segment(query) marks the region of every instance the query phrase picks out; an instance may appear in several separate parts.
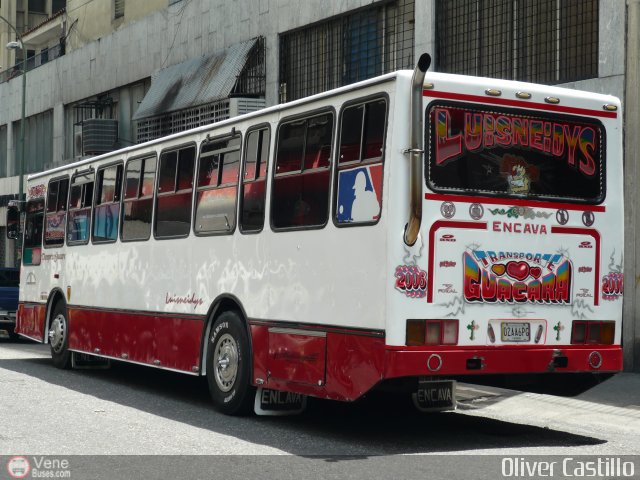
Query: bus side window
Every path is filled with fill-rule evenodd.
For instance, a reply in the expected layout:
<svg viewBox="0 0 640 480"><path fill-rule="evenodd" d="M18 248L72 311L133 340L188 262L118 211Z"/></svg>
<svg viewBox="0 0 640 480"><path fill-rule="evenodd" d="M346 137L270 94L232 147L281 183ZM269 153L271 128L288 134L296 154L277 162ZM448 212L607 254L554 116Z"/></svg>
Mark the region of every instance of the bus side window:
<svg viewBox="0 0 640 480"><path fill-rule="evenodd" d="M191 224L193 182L196 146L189 146L178 149L164 152L160 155L159 176L157 191L157 205L154 229L154 235L158 238L175 238L188 236Z"/></svg>
<svg viewBox="0 0 640 480"><path fill-rule="evenodd" d="M333 116L330 112L304 119L284 123L279 126L271 207L271 221L274 229L321 227L325 225L328 218L331 149L333 134Z"/></svg>
<svg viewBox="0 0 640 480"><path fill-rule="evenodd" d="M344 107L340 120L340 140L337 170L337 183L334 216L338 225L375 223L380 218L384 153L384 136L386 120L386 101L381 99Z"/></svg>
<svg viewBox="0 0 640 480"><path fill-rule="evenodd" d="M240 161L241 135L203 142L200 151L194 230L196 234L232 233L236 223L236 206Z"/></svg>
<svg viewBox="0 0 640 480"><path fill-rule="evenodd" d="M49 182L45 220L44 244L48 247L58 247L64 245L67 204L67 200L69 181L68 177L63 179L53 180Z"/></svg>
<svg viewBox="0 0 640 480"><path fill-rule="evenodd" d="M44 198L29 200L26 205L25 229L24 236L23 252L22 256L24 265L40 265L41 261L41 256L43 237L44 205Z"/></svg>
<svg viewBox="0 0 640 480"><path fill-rule="evenodd" d="M67 244L71 246L74 245L80 245L88 243L90 230L91 211L93 196L94 177L93 172L74 176L71 183L71 189L69 199L67 230Z"/></svg>
<svg viewBox="0 0 640 480"><path fill-rule="evenodd" d="M240 213L240 229L243 233L258 232L263 229L265 208L266 180L270 137L270 129L262 128L248 133L246 143Z"/></svg>
<svg viewBox="0 0 640 480"><path fill-rule="evenodd" d="M120 205L122 185L122 164L119 164L100 169L97 175L95 207L94 209L92 238L94 243L98 243L115 242L118 235L120 212Z"/></svg>
<svg viewBox="0 0 640 480"><path fill-rule="evenodd" d="M146 240L150 238L153 207L153 196L157 161L155 157L146 157L128 161L125 175L121 240L125 241Z"/></svg>

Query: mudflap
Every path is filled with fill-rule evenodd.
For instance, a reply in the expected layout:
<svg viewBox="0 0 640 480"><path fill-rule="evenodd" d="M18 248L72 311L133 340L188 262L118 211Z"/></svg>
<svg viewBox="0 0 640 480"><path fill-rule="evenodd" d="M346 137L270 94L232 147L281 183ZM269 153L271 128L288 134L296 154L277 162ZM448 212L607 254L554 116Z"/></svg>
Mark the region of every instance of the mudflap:
<svg viewBox="0 0 640 480"><path fill-rule="evenodd" d="M72 352L71 361L72 369L103 369L109 369L111 365L110 360L96 356L83 353L76 352Z"/></svg>
<svg viewBox="0 0 640 480"><path fill-rule="evenodd" d="M273 416L296 415L300 414L306 409L307 399L306 395L296 393L286 392L262 388L258 388L256 391L254 406L254 410L257 415L266 416Z"/></svg>
<svg viewBox="0 0 640 480"><path fill-rule="evenodd" d="M456 381L452 380L420 380L416 392L412 393L412 397L414 405L420 412L437 412L442 411L455 410L457 405L456 400Z"/></svg>

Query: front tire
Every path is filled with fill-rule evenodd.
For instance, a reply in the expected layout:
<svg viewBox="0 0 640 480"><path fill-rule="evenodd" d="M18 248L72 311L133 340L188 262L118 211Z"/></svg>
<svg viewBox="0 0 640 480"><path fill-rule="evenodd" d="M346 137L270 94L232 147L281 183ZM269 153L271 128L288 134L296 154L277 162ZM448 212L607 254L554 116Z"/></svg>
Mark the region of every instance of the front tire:
<svg viewBox="0 0 640 480"><path fill-rule="evenodd" d="M250 359L248 335L244 325L237 313L230 311L225 311L216 320L209 335L206 361L207 373L207 379L211 396L217 409L228 415L242 415L250 413L254 398L255 390L250 384Z"/></svg>
<svg viewBox="0 0 640 480"><path fill-rule="evenodd" d="M68 349L68 319L66 307L62 302L58 302L53 309L50 326L49 335L49 339L51 347L51 354L54 366L61 369L69 369L71 366L71 353Z"/></svg>

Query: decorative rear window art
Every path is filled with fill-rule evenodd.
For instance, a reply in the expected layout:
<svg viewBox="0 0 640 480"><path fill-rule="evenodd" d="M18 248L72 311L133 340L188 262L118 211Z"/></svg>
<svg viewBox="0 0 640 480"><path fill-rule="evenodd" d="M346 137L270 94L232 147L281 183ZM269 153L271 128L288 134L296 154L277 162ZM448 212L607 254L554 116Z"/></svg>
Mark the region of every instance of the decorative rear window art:
<svg viewBox="0 0 640 480"><path fill-rule="evenodd" d="M597 203L604 199L605 178L604 165L605 137L603 128L599 121L582 118L578 122L568 116L494 108L490 110L480 106L454 104L450 102L433 102L427 112L430 121L428 134L429 156L426 173L428 183L433 190L454 193L477 193L490 195L547 199L552 200Z"/></svg>

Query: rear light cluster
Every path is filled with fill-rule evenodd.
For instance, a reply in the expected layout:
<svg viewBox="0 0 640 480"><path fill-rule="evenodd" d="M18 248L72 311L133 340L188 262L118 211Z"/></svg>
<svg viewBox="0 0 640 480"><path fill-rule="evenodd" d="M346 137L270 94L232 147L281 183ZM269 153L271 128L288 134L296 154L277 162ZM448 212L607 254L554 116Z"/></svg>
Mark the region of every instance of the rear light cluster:
<svg viewBox="0 0 640 480"><path fill-rule="evenodd" d="M412 320L407 320L406 329L406 346L434 345L457 345L458 341L458 329L459 324L458 320Z"/></svg>
<svg viewBox="0 0 640 480"><path fill-rule="evenodd" d="M573 320L572 327L571 344L614 344L615 328L615 322L611 321L591 321Z"/></svg>

